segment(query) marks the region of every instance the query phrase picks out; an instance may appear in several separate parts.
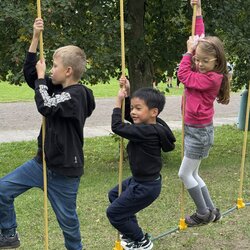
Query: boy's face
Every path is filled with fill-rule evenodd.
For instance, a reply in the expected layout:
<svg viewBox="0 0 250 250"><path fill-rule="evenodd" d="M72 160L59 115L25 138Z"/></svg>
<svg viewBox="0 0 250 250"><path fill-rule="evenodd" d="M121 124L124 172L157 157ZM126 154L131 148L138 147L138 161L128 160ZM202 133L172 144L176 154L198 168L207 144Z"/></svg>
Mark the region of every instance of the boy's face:
<svg viewBox="0 0 250 250"><path fill-rule="evenodd" d="M135 97L131 99L131 108L130 115L133 120L134 124L142 124L140 123L149 124L155 124L156 122L156 117L158 114L158 109L156 108L149 109L149 108L143 100L137 97Z"/></svg>
<svg viewBox="0 0 250 250"><path fill-rule="evenodd" d="M62 60L60 56L54 56L53 59L53 65L50 71L51 72L51 76L53 84L56 85L63 85L65 82L67 74L67 70L69 70L63 65Z"/></svg>

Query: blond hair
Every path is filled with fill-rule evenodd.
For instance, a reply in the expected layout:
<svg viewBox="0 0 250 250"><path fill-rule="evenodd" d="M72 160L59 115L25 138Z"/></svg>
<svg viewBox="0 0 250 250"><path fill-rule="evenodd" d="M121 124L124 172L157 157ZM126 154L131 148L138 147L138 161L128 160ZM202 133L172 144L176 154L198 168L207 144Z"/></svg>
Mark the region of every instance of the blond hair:
<svg viewBox="0 0 250 250"><path fill-rule="evenodd" d="M228 71L227 67L227 63L225 55L224 48L222 41L217 37L213 36L207 36L200 40L198 44L199 48L206 53L209 54L217 59L216 62L215 66L213 70L214 71L218 73L223 74L223 78L219 92L217 96L217 102L223 104L228 104L230 99L230 84Z"/></svg>
<svg viewBox="0 0 250 250"><path fill-rule="evenodd" d="M67 46L61 47L57 49L54 53L53 57L55 57L59 56L62 60L64 67L71 67L73 72L73 76L74 80L79 81L86 70L86 56L84 51L78 47L73 45L69 45Z"/></svg>

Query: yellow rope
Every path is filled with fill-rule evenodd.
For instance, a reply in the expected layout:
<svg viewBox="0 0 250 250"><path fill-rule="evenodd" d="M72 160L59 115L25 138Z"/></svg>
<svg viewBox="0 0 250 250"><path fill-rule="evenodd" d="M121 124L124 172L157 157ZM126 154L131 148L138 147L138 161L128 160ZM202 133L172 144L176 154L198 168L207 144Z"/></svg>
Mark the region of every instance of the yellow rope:
<svg viewBox="0 0 250 250"><path fill-rule="evenodd" d="M45 157L44 143L45 141L45 127L46 121L45 117L43 117L42 122L42 138L43 156L43 173L44 191L44 225L45 229L44 234L45 246L45 250L48 250L48 214L47 195L47 173ZM41 31L40 34L39 40L40 56L40 60L42 60L44 59L43 40L43 35ZM41 18L41 4L40 0L37 0L37 14L38 18Z"/></svg>
<svg viewBox="0 0 250 250"><path fill-rule="evenodd" d="M122 72L122 76L125 76L125 40L124 23L124 5L123 0L120 0L120 24L121 40L121 60Z"/></svg>
<svg viewBox="0 0 250 250"><path fill-rule="evenodd" d="M237 208L244 208L245 206L245 202L244 204L242 196L243 188L244 171L246 154L247 143L247 139L249 123L250 102L250 80L249 82L248 92L247 109L246 107L245 126L244 135L242 153L241 165L240 174L240 184L239 193L237 201Z"/></svg>
<svg viewBox="0 0 250 250"><path fill-rule="evenodd" d="M184 200L185 194L185 188L183 182L181 183L181 187L180 204L181 216L179 224L179 229L182 230L187 228L184 217L185 217L185 198ZM183 159L184 155L184 136L185 138L184 129L184 125L185 107L186 101L185 92L183 92L182 103L182 142L181 155L181 159ZM193 9L192 24L192 36L196 35L195 34L196 15L197 5L195 5L197 4L193 5Z"/></svg>
<svg viewBox="0 0 250 250"><path fill-rule="evenodd" d="M124 36L125 38L124 31L124 15L123 0L120 0L120 22L121 40L121 60L122 72L122 76L125 77L125 41ZM119 195L121 194L122 190L122 175L123 157L124 145L122 136L121 138L120 136L120 152L119 171ZM122 106L122 121L124 121L125 111L125 101L123 101Z"/></svg>
<svg viewBox="0 0 250 250"><path fill-rule="evenodd" d="M196 35L195 34L195 29L196 19L197 5L195 5L197 4L193 5L193 9L192 24L192 36Z"/></svg>
<svg viewBox="0 0 250 250"><path fill-rule="evenodd" d="M124 5L123 0L120 0L120 23L121 43L121 61L122 73L122 77L125 77L125 45L124 18ZM118 187L119 196L121 194L122 190L122 183L123 163L124 145L124 141L122 137L120 137L120 151L119 168ZM119 232L118 231L117 239L115 243L115 248L114 246L113 250L123 250L122 246L120 244ZM122 108L122 122L124 122L125 110L125 102L123 99Z"/></svg>
<svg viewBox="0 0 250 250"><path fill-rule="evenodd" d="M40 60L43 59L44 59L44 55L43 51L44 53L43 46L43 34L44 33L40 32L39 42L40 56ZM38 18L41 18L41 4L40 0L37 0L37 14Z"/></svg>

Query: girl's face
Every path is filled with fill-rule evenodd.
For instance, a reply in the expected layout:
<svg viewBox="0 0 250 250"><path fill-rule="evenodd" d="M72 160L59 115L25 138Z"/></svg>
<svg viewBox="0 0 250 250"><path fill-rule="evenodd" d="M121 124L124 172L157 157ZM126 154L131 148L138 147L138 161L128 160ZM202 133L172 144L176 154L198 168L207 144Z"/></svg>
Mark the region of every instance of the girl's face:
<svg viewBox="0 0 250 250"><path fill-rule="evenodd" d="M135 97L131 99L131 108L130 115L133 120L134 124L142 124L140 123L149 124L155 124L156 122L156 117L158 113L158 109L157 108L149 109L149 108L143 100L137 97Z"/></svg>
<svg viewBox="0 0 250 250"><path fill-rule="evenodd" d="M196 66L196 69L201 73L206 73L210 71L213 71L215 67L217 62L217 58L216 58L212 55L208 54L201 49L199 45L198 45L195 52L195 56L193 58L194 62Z"/></svg>

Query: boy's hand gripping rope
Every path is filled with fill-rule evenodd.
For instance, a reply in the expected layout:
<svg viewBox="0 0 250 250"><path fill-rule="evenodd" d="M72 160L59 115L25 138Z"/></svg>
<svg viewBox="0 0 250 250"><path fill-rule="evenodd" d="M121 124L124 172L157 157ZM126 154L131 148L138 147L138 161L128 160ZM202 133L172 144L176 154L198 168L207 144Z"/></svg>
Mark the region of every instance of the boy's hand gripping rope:
<svg viewBox="0 0 250 250"><path fill-rule="evenodd" d="M44 245L45 250L48 250L48 214L47 195L47 173L45 157L44 143L45 141L45 128L46 120L44 116L43 115L42 124L42 140L43 160L43 172L44 192L44 225L45 229L44 233L45 247ZM43 42L43 34L41 30L39 40L40 57L40 61L44 59ZM38 18L41 18L41 4L40 0L37 0L37 14Z"/></svg>

